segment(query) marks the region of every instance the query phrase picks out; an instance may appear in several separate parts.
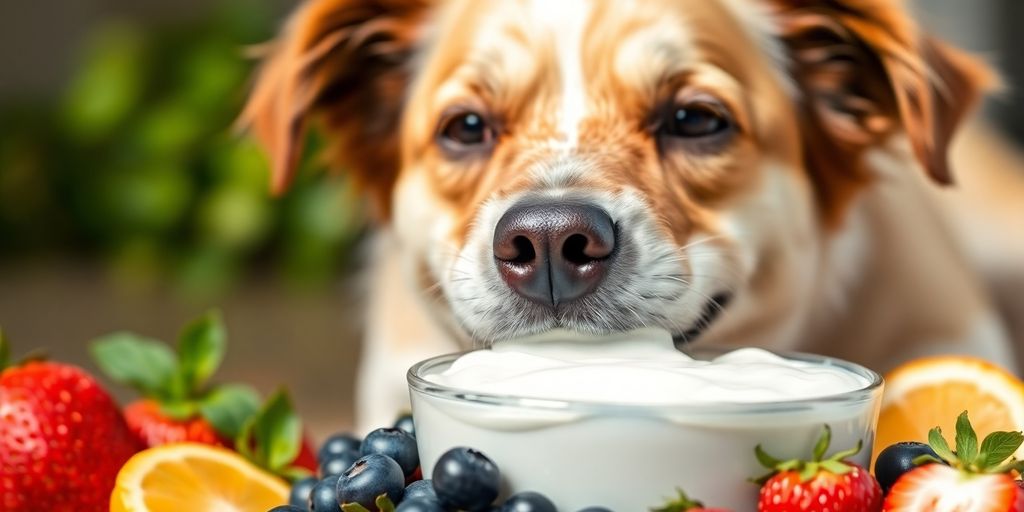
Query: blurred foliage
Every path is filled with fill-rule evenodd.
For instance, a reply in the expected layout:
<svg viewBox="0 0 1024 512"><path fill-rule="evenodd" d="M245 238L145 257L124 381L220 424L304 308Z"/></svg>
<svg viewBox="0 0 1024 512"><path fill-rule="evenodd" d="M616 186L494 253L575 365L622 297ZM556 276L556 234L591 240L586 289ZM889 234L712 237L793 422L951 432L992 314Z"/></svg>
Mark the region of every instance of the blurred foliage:
<svg viewBox="0 0 1024 512"><path fill-rule="evenodd" d="M203 296L221 292L240 276L275 269L291 283L307 286L324 286L342 269L363 225L359 201L343 177L326 173L312 156L317 142L312 140L293 188L282 198L269 197L267 161L253 142L234 132L232 126L242 106L254 62L244 57L245 47L271 38L276 17L258 2L234 0L215 5L195 22L155 27L123 22L100 27L83 46L78 69L61 98L34 104L21 103L0 108L0 259L67 253L103 258L117 278L135 287L170 282L186 294Z"/></svg>

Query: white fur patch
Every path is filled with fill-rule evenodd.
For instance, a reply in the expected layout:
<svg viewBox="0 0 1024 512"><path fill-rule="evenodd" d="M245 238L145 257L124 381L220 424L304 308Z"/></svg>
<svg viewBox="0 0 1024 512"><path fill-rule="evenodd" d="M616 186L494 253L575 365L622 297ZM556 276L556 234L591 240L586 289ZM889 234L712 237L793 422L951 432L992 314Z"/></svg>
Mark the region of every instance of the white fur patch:
<svg viewBox="0 0 1024 512"><path fill-rule="evenodd" d="M586 85L582 65L582 43L585 25L590 17L592 3L585 0L531 0L530 7L532 16L540 23L547 26L555 44L561 88L561 101L557 113L558 119L557 123L560 139L552 142L555 147L568 150L576 147L579 139L579 126L586 113L587 107Z"/></svg>

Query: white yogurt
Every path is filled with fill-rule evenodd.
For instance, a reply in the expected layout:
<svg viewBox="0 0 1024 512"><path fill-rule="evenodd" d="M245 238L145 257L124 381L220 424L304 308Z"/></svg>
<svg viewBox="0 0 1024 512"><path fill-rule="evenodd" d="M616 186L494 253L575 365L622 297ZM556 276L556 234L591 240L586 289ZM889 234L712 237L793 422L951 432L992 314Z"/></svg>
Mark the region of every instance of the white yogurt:
<svg viewBox="0 0 1024 512"><path fill-rule="evenodd" d="M461 355L436 358L416 368L411 393L419 449L425 475L431 475L434 461L453 446L477 447L495 461L503 476L503 494L528 490L546 493L560 509L569 512L597 504L619 512L636 512L658 504L678 487L709 505L743 512L756 510L757 487L746 480L763 473L752 452L755 445L762 444L780 458L807 457L824 424L832 427L834 452L864 441L864 448L853 460L867 467L883 389L873 385L870 372L845 363L820 359L807 361L785 358L757 349L739 349L708 361L696 360L676 351L666 333L642 331L607 339L583 340L558 333Z"/></svg>
<svg viewBox="0 0 1024 512"><path fill-rule="evenodd" d="M753 403L797 400L840 394L868 386L866 378L835 367L787 359L761 349L743 348L707 361L696 360L677 350L668 332L656 330L644 330L621 335L593 340L576 339L559 332L531 339L497 344L493 349L470 352L460 357L443 373L425 376L429 381L449 387L480 393L533 398L604 403L666 405L713 403Z"/></svg>

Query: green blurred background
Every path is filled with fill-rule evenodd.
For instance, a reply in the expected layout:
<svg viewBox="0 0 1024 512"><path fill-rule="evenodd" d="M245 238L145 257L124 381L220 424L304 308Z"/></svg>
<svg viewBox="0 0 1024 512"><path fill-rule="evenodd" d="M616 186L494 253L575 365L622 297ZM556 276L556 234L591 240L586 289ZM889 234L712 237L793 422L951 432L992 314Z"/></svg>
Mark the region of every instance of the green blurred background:
<svg viewBox="0 0 1024 512"><path fill-rule="evenodd" d="M56 358L89 366L84 343L114 329L128 329L170 340L185 320L214 305L223 309L233 344L221 379L250 381L266 392L283 382L292 388L300 408L318 432L348 424L353 370L359 333L354 250L366 229L360 201L342 173L328 173L313 156L318 145L314 133L294 186L279 199L269 196L267 162L256 146L232 127L250 85L252 47L271 38L293 3L255 0L165 1L66 1L0 5L0 196L0 324L21 350L44 347Z"/></svg>
<svg viewBox="0 0 1024 512"><path fill-rule="evenodd" d="M282 198L269 197L267 163L255 146L232 129L254 68L246 49L269 39L296 3L288 0L8 0L0 3L0 323L21 350L45 346L54 357L94 368L86 357L85 342L117 328L172 340L178 327L210 306L222 307L233 344L221 379L249 381L265 392L284 382L292 389L300 410L318 435L350 424L353 374L359 351L359 250L366 228L361 202L341 173L327 173L315 158L315 133L294 186ZM1024 77L1019 24L1024 18L1021 0L919 0L916 4L923 19L946 38L986 55L1007 73L1011 85ZM986 110L1008 132L1024 137L1024 109L1018 96L1010 95Z"/></svg>

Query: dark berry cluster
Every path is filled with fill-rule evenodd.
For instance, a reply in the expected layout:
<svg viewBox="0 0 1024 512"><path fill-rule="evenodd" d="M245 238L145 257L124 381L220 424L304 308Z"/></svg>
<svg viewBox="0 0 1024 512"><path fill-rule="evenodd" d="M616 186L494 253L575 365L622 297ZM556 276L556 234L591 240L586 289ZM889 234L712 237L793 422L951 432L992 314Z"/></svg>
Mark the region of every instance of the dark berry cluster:
<svg viewBox="0 0 1024 512"><path fill-rule="evenodd" d="M501 477L497 466L484 454L471 448L455 447L444 453L435 465L431 479L422 479L412 416L401 416L393 427L377 429L361 440L349 434L336 434L327 439L318 451L319 475L294 482L288 504L274 508L269 512L321 512L325 511L414 512L557 512L555 505L542 494L528 491L515 494L497 504ZM605 508L591 507L579 512L611 512Z"/></svg>

